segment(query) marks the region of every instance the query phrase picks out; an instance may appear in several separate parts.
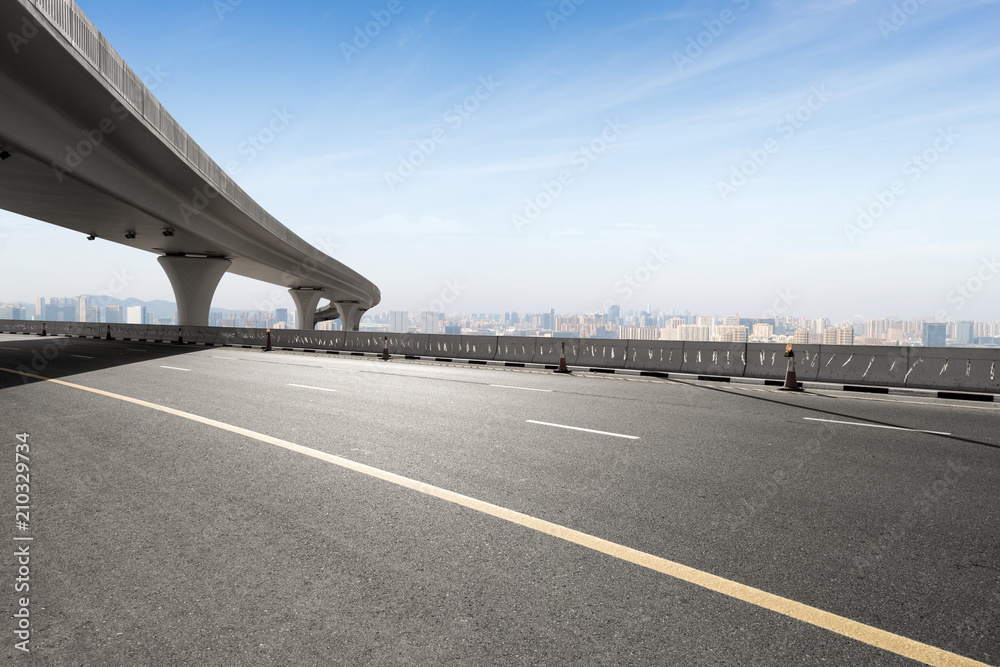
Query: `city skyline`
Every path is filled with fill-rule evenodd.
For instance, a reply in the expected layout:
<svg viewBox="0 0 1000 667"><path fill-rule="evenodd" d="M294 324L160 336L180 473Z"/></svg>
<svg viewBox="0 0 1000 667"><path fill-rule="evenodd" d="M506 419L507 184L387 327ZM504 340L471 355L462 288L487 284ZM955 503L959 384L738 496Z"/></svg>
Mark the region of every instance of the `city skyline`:
<svg viewBox="0 0 1000 667"><path fill-rule="evenodd" d="M555 336L649 340L673 340L844 345L903 345L983 347L1000 347L1000 321L955 320L942 322L888 317L835 320L824 317L811 318L774 311L757 316L702 314L687 311L625 310L613 305L609 312L567 313L552 309L538 313L514 310L496 313L392 310L366 316L361 323L361 331L471 335ZM11 319L171 325L176 324L176 305L166 301L147 303L132 298L125 301L105 296L83 295L76 297L37 297L33 303L0 302L0 319ZM234 311L212 308L208 325L244 328L297 328L296 312L283 308L267 311ZM317 330L341 330L341 322L334 320L318 323Z"/></svg>
<svg viewBox="0 0 1000 667"><path fill-rule="evenodd" d="M998 158L995 26L1000 14L998 3L922 4L901 15L892 3L813 2L619 3L507 3L503 7L401 4L394 14L382 3L337 7L312 1L293 7L181 1L163 7L90 0L80 6L180 123L247 192L305 240L369 277L382 289L383 301L373 312L425 309L438 302L465 311L537 310L606 311L609 305L757 315L781 305L789 312L838 320L889 313L907 319L992 321L998 309L997 214L990 176ZM0 280L4 299L24 301L70 290L172 301L173 293L154 256L0 211ZM294 306L283 289L231 275L224 277L212 305L232 311ZM286 124L264 142L260 131L279 115Z"/></svg>

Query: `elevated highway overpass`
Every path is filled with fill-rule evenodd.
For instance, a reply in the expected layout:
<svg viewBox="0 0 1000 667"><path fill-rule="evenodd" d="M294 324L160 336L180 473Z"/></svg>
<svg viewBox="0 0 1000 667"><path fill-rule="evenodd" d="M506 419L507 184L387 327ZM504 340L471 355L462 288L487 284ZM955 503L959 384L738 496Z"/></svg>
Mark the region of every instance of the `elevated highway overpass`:
<svg viewBox="0 0 1000 667"><path fill-rule="evenodd" d="M0 23L6 35L0 63L0 208L80 232L87 237L111 241L156 254L172 285L181 325L207 325L211 299L223 274L229 272L289 288L298 310L300 328L312 329L317 320L342 318L345 330L357 330L362 314L380 301L380 289L357 272L306 243L253 201L186 133L71 0L11 0L0 3ZM81 255L99 248L82 246ZM331 303L317 310L323 298Z"/></svg>

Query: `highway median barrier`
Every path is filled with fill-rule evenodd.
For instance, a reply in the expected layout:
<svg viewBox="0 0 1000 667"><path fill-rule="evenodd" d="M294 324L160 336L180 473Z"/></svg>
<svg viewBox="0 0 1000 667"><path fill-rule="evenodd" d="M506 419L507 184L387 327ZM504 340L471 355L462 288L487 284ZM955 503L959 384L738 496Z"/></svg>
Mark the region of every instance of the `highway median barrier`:
<svg viewBox="0 0 1000 667"><path fill-rule="evenodd" d="M1000 393L1000 350L931 347L923 348L910 348L907 371L905 377L905 386L914 388L945 389Z"/></svg>
<svg viewBox="0 0 1000 667"><path fill-rule="evenodd" d="M462 336L460 342L460 356L466 359L484 361L491 361L496 357L498 346L498 337L494 336Z"/></svg>
<svg viewBox="0 0 1000 667"><path fill-rule="evenodd" d="M624 368L627 359L628 341L615 339L578 339L579 349L574 365L613 369Z"/></svg>
<svg viewBox="0 0 1000 667"><path fill-rule="evenodd" d="M784 344L770 343L747 343L745 377L780 381L784 379L788 360L783 356L785 349ZM820 366L820 345L796 345L794 349L795 353L796 374L799 382L808 381L818 381Z"/></svg>
<svg viewBox="0 0 1000 667"><path fill-rule="evenodd" d="M821 345L820 350L819 370L817 380L821 382L886 385L903 387L908 369L907 359L910 348L883 346L849 346Z"/></svg>
<svg viewBox="0 0 1000 667"><path fill-rule="evenodd" d="M434 334L428 336L427 342L428 348L427 356L436 358L449 359L460 356L461 348L461 336Z"/></svg>
<svg viewBox="0 0 1000 667"><path fill-rule="evenodd" d="M740 377L744 374L746 366L746 343L707 342L685 341L683 345L681 373L700 375Z"/></svg>
<svg viewBox="0 0 1000 667"><path fill-rule="evenodd" d="M520 364L531 363L535 355L535 346L538 339L526 337L520 337L502 336L497 338L497 353L493 359L507 363Z"/></svg>
<svg viewBox="0 0 1000 667"><path fill-rule="evenodd" d="M536 341L535 353L532 359L532 363L553 366L561 364L563 358L568 365L577 365L581 344L581 339L575 338L559 337L561 338L541 338Z"/></svg>
<svg viewBox="0 0 1000 667"><path fill-rule="evenodd" d="M311 330L281 329L272 329L271 334L273 347L288 350L309 349L329 352L333 351L338 352L343 350L346 340L345 332L335 331Z"/></svg>
<svg viewBox="0 0 1000 667"><path fill-rule="evenodd" d="M644 371L652 371L665 373L681 371L683 356L683 341L634 340L628 340L626 368Z"/></svg>

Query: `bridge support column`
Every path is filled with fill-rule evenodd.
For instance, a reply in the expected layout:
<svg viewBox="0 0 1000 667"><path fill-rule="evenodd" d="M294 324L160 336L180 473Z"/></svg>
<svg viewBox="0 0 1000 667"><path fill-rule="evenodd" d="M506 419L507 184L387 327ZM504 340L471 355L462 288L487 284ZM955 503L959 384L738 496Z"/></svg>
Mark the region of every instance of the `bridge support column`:
<svg viewBox="0 0 1000 667"><path fill-rule="evenodd" d="M208 326L210 305L216 289L222 277L231 265L231 260L222 258L203 258L167 255L158 257L157 261L165 272L173 288L177 309L178 324L182 326Z"/></svg>
<svg viewBox="0 0 1000 667"><path fill-rule="evenodd" d="M353 302L334 302L339 313L342 325L342 330L347 331L358 331L360 326L360 321L362 316L367 309L361 308L360 304Z"/></svg>
<svg viewBox="0 0 1000 667"><path fill-rule="evenodd" d="M297 329L313 330L315 326L316 307L323 294L321 290L293 288L289 292L297 308Z"/></svg>

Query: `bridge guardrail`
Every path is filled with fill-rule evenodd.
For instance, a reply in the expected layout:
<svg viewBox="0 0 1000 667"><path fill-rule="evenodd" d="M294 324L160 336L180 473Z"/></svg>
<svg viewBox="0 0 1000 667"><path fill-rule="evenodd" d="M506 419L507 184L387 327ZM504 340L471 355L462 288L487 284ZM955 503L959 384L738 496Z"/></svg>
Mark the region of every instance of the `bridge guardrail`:
<svg viewBox="0 0 1000 667"><path fill-rule="evenodd" d="M782 344L550 338L437 335L366 332L337 332L272 329L272 346L336 351L381 353L387 338L392 356L428 356L553 365L559 362L561 343L565 342L568 365L782 380L787 362ZM795 345L796 370L799 381L813 381L856 385L887 386L959 391L1000 393L1000 349L869 346ZM109 328L114 339L176 341L179 334L188 342L264 347L266 340L266 330L230 328L0 320L0 332L41 334L43 324L51 335L104 337Z"/></svg>

